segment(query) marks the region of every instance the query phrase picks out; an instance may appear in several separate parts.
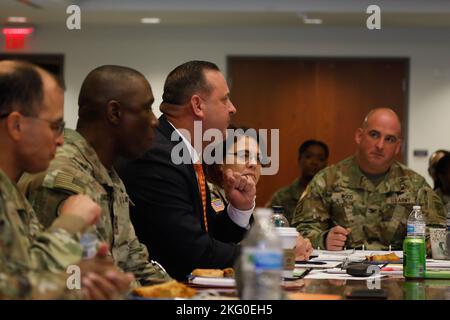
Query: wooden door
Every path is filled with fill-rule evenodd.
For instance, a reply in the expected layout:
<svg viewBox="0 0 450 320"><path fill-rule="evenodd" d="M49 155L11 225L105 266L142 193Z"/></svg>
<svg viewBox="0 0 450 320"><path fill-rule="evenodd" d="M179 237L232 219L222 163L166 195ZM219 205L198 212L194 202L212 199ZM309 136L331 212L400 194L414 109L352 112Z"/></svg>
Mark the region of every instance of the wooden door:
<svg viewBox="0 0 450 320"><path fill-rule="evenodd" d="M229 57L228 62L228 75L232 99L238 111L233 118L233 123L258 129L280 129L280 165L278 174L270 176L263 176L258 185L257 206L263 206L277 189L290 183L299 175L297 160L298 148L302 142L308 139L321 140L328 144L330 151L329 164L336 163L355 152L354 132L361 124L369 110L378 107L390 107L397 112L403 124L403 134L407 134L407 82L409 63L407 59L335 58L279 58ZM405 158L406 144L399 158L400 162Z"/></svg>

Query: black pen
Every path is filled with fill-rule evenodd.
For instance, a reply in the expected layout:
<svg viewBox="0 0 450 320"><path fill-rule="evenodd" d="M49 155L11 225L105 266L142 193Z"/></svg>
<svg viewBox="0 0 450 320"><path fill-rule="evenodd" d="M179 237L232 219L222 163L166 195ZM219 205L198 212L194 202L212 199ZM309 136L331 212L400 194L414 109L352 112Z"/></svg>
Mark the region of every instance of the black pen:
<svg viewBox="0 0 450 320"><path fill-rule="evenodd" d="M304 273L297 279L302 279L310 273L310 271L314 268L307 268L306 271L302 272Z"/></svg>
<svg viewBox="0 0 450 320"><path fill-rule="evenodd" d="M295 264L307 264L318 265L322 265L326 264L326 262L320 261L296 261Z"/></svg>

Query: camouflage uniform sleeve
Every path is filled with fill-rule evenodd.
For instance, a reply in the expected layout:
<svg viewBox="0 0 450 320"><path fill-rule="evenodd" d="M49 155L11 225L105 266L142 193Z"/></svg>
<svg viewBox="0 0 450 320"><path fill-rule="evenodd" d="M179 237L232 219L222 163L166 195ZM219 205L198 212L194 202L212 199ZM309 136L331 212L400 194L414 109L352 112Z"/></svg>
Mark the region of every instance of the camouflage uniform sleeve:
<svg viewBox="0 0 450 320"><path fill-rule="evenodd" d="M35 211L40 222L45 228L49 228L57 218L59 215L59 209L61 205L68 197L77 193L77 192L59 188L58 189L49 187L43 185L44 180L39 176L28 175L20 179L19 186L20 190L25 194ZM28 186L34 184L33 187Z"/></svg>
<svg viewBox="0 0 450 320"><path fill-rule="evenodd" d="M317 174L309 184L299 200L295 209L291 224L303 236L310 240L314 248L326 249L325 241L329 228L330 213L329 215L330 203L326 196L326 177L324 172L321 173Z"/></svg>
<svg viewBox="0 0 450 320"><path fill-rule="evenodd" d="M53 231L59 229L63 229L72 234L83 232L87 227L81 217L69 216L59 216L59 210L61 205L69 196L77 194L78 189L65 189L61 188L55 189L47 187L42 185L44 178L41 174L35 175L26 174L21 179L19 183L19 188L26 196L33 209L40 224L46 229Z"/></svg>
<svg viewBox="0 0 450 320"><path fill-rule="evenodd" d="M34 299L38 300L57 299L83 299L82 291L78 289L69 290L67 286L67 275L63 273L54 273L46 271L30 271L23 275L15 274L11 274L7 272L0 272L0 299Z"/></svg>
<svg viewBox="0 0 450 320"><path fill-rule="evenodd" d="M73 245L78 246L63 232L47 233L43 232L32 210L28 225L23 225L13 204L5 201L0 193L0 298L11 299L47 299L80 298L82 292L75 290L69 291L66 285L67 274L62 271L61 261L54 254L56 248L60 248L61 252L67 252L68 248L63 244L68 240ZM75 255L75 263L79 261L79 255ZM57 273L50 272L51 269L58 269ZM61 268L52 268L57 266Z"/></svg>
<svg viewBox="0 0 450 320"><path fill-rule="evenodd" d="M422 211L426 217L426 221L427 225L432 225L437 224L442 225L446 225L446 214L444 205L439 197L423 179L423 182L417 193L417 203L421 204Z"/></svg>
<svg viewBox="0 0 450 320"><path fill-rule="evenodd" d="M49 229L51 230L40 232L36 235L34 240L31 244L30 253L30 257L33 264L41 268L54 272L58 272L66 269L67 266L78 263L82 257L82 248L79 243L78 235L72 234L63 228L56 227ZM67 220L63 223L69 223Z"/></svg>
<svg viewBox="0 0 450 320"><path fill-rule="evenodd" d="M33 263L51 271L65 270L66 266L79 262L82 256L82 249L79 243L79 233L83 231L87 226L81 217L70 215L63 215L56 218L53 222L49 222L50 226L45 231L33 209L31 209L32 214L30 220L30 225L33 230L34 240L31 245L30 252ZM47 196L47 204L54 200L61 202L69 195L63 195L52 194L47 188L39 188L40 196ZM50 206L35 206L41 212L50 212Z"/></svg>
<svg viewBox="0 0 450 320"><path fill-rule="evenodd" d="M135 234L134 228L130 221L129 236L129 256L123 269L133 273L137 281L142 285L147 285L169 281L171 278L163 268L157 263L153 261L149 261L149 255L146 246L140 242Z"/></svg>

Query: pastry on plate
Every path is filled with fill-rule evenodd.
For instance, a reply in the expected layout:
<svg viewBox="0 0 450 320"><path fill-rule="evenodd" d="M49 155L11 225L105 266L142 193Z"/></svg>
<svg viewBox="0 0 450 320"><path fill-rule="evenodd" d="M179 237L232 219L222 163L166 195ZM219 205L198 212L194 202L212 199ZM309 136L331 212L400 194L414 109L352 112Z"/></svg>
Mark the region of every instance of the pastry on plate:
<svg viewBox="0 0 450 320"><path fill-rule="evenodd" d="M227 268L223 269L194 269L191 273L192 276L202 277L223 278L233 278L234 276L234 270L231 268Z"/></svg>
<svg viewBox="0 0 450 320"><path fill-rule="evenodd" d="M148 286L144 286L136 288L133 291L134 294L141 297L150 298L190 298L196 294L196 290L185 285L185 284L173 280L166 283Z"/></svg>
<svg viewBox="0 0 450 320"><path fill-rule="evenodd" d="M227 278L234 278L235 274L234 269L232 268L225 268L224 270L223 268L224 277Z"/></svg>
<svg viewBox="0 0 450 320"><path fill-rule="evenodd" d="M380 261L393 262L397 262L401 260L394 252L390 252L392 253L381 255L375 255L367 256L367 261L375 262Z"/></svg>

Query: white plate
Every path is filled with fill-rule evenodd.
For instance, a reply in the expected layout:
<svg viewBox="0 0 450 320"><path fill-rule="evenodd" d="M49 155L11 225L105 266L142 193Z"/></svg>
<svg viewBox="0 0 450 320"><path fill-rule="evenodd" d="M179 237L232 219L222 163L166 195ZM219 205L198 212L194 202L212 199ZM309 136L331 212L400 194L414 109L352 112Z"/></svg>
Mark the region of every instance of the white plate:
<svg viewBox="0 0 450 320"><path fill-rule="evenodd" d="M202 277L195 276L191 278L189 282L193 284L204 286L215 287L235 287L236 283L234 278L222 278Z"/></svg>

